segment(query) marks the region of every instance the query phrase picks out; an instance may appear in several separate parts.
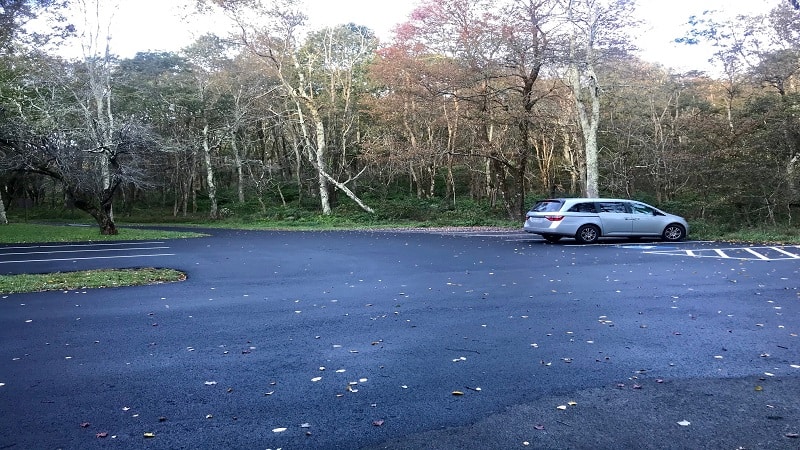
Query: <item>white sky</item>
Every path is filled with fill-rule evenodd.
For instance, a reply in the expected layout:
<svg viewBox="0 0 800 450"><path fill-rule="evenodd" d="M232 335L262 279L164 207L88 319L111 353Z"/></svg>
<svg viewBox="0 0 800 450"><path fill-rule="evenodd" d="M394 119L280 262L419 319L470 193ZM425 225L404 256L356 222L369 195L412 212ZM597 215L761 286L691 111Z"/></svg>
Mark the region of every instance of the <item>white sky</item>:
<svg viewBox="0 0 800 450"><path fill-rule="evenodd" d="M668 67L681 70L704 68L710 55L709 49L672 43L674 39L683 35L689 15L700 15L707 10L715 10L726 16L761 13L766 12L785 0L638 0L640 17L648 24L636 43L642 50L641 56L647 60L661 63ZM112 52L124 57L132 56L138 51L176 50L189 44L198 36L216 27L214 23L187 25L182 19L193 0L117 0L120 6L114 17L111 46ZM304 0L309 18L308 24L312 29L352 22L372 28L383 41L389 41L393 27L405 21L413 9L420 4L420 0Z"/></svg>

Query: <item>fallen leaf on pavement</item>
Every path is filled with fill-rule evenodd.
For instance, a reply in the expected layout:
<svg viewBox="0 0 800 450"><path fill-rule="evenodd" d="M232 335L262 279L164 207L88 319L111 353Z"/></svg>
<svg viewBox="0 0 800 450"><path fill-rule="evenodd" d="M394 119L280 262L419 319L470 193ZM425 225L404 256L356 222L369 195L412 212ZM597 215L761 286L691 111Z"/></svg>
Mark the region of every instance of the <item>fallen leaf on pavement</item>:
<svg viewBox="0 0 800 450"><path fill-rule="evenodd" d="M109 435L108 434L107 432L99 432L97 433L96 434L96 438L105 438Z"/></svg>
<svg viewBox="0 0 800 450"><path fill-rule="evenodd" d="M453 390L452 395L457 396L462 396L465 394L461 391L454 391Z"/></svg>
<svg viewBox="0 0 800 450"><path fill-rule="evenodd" d="M676 423L679 425L685 427L690 425L691 423L691 422L684 420Z"/></svg>
<svg viewBox="0 0 800 450"><path fill-rule="evenodd" d="M375 426L379 427L383 425L385 421L383 419L379 419L372 422L372 425Z"/></svg>
<svg viewBox="0 0 800 450"><path fill-rule="evenodd" d="M538 425L534 425L534 429L537 430L543 430L545 429L544 425L540 424L536 424Z"/></svg>
<svg viewBox="0 0 800 450"><path fill-rule="evenodd" d="M144 438L153 438L155 437L155 433L151 432L145 432L143 435Z"/></svg>
<svg viewBox="0 0 800 450"><path fill-rule="evenodd" d="M83 428L88 428L91 424L88 422L82 422L84 423L80 423L80 427Z"/></svg>

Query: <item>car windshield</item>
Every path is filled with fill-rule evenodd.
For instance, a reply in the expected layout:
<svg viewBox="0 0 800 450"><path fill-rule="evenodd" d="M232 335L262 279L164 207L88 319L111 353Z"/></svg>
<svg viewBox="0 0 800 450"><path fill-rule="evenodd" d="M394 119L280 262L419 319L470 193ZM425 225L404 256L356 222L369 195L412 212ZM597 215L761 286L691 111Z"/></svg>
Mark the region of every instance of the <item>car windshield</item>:
<svg viewBox="0 0 800 450"><path fill-rule="evenodd" d="M556 212L560 210L563 203L558 200L545 200L537 202L532 208L531 211L534 212Z"/></svg>

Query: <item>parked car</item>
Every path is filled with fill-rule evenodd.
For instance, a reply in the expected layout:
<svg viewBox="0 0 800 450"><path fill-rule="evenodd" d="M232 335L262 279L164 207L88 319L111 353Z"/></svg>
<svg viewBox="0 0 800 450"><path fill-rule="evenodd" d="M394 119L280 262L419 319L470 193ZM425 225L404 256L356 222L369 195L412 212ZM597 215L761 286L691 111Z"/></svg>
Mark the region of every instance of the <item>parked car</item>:
<svg viewBox="0 0 800 450"><path fill-rule="evenodd" d="M689 225L684 218L670 214L645 203L622 199L574 198L556 198L538 201L526 215L524 230L528 232L538 234L550 242L556 242L565 237L573 238L582 243L595 243L601 237L626 237L630 238L649 237L659 237L666 241L681 241L688 235Z"/></svg>

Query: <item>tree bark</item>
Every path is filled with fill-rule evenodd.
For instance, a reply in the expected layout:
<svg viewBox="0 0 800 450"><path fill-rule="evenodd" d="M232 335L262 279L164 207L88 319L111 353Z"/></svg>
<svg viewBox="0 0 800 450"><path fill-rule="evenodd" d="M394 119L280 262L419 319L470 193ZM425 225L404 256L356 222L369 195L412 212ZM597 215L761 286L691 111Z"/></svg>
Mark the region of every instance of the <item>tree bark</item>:
<svg viewBox="0 0 800 450"><path fill-rule="evenodd" d="M206 177L208 196L210 204L209 218L214 219L219 218L218 205L216 195L216 187L214 177L214 172L211 155L211 149L209 143L209 127L207 123L203 129L203 153L206 170Z"/></svg>
<svg viewBox="0 0 800 450"><path fill-rule="evenodd" d="M231 145L234 155L234 160L235 168L237 175L237 188L238 200L241 204L245 203L244 184L244 179L242 155L240 153L238 146L236 142L236 133L232 131L231 134Z"/></svg>
<svg viewBox="0 0 800 450"><path fill-rule="evenodd" d="M118 235L118 230L111 215L113 194L116 189L115 185L104 191L100 200L99 205L90 199L83 198L79 198L75 191L70 189L66 192L75 207L91 215L95 220L99 227L101 235Z"/></svg>
<svg viewBox="0 0 800 450"><path fill-rule="evenodd" d="M584 196L591 198L599 197L599 181L597 134L600 114L599 93L599 88L593 62L594 54L593 44L596 25L593 21L587 25L584 50L585 56L578 62L576 30L570 35L569 50L569 65L567 77L572 91L583 139L584 145L586 172L584 189ZM581 83L582 78L588 81L585 90ZM591 12L591 19L596 19L597 10ZM569 12L572 21L572 5ZM579 69L579 65L586 67L582 70ZM589 98L584 100L584 92Z"/></svg>
<svg viewBox="0 0 800 450"><path fill-rule="evenodd" d="M0 224L8 224L8 222L5 208L4 204L1 193L0 195Z"/></svg>

